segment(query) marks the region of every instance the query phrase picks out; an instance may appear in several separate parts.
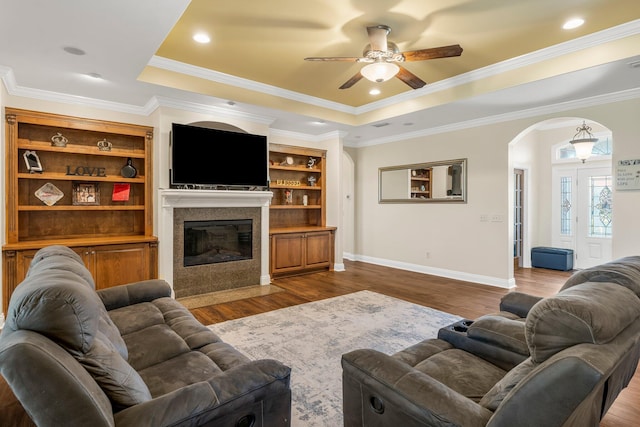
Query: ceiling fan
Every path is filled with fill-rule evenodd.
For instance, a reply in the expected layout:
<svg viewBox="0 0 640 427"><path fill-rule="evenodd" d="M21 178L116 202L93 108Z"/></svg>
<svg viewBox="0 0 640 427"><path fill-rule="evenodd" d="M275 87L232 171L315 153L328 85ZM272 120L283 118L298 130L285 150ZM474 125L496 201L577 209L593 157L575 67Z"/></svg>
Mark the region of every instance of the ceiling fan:
<svg viewBox="0 0 640 427"><path fill-rule="evenodd" d="M410 51L400 52L396 44L387 40L387 36L391 30L390 26L383 25L367 26L367 31L370 43L365 48L362 57L308 57L303 59L310 61L331 61L362 62L368 64L341 86L340 89L348 89L364 77L375 82L382 82L390 79L395 76L415 90L422 87L427 83L397 63L460 56L463 50L460 45L454 45Z"/></svg>

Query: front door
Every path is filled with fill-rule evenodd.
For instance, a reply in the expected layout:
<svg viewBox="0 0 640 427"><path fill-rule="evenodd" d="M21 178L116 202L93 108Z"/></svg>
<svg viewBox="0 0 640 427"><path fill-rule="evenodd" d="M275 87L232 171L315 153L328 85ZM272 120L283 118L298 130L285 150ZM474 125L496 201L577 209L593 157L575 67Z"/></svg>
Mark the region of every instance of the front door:
<svg viewBox="0 0 640 427"><path fill-rule="evenodd" d="M610 168L590 168L586 169L579 169L577 175L578 182L576 232L576 268L589 268L610 261L612 257L612 202L613 180Z"/></svg>

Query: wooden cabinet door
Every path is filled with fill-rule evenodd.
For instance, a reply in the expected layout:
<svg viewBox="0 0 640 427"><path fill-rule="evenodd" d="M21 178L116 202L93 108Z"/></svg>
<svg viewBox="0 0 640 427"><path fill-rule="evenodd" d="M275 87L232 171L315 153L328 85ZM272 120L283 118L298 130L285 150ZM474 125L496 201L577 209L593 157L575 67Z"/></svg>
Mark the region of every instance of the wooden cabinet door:
<svg viewBox="0 0 640 427"><path fill-rule="evenodd" d="M14 277L15 279L15 285L10 291L12 292L18 284L22 282L26 276L31 263L34 257L38 250L26 250L22 251L16 251L16 268ZM82 255L84 252L84 248L71 248L82 257Z"/></svg>
<svg viewBox="0 0 640 427"><path fill-rule="evenodd" d="M304 233L292 233L288 234L272 235L272 250L271 269L273 273L299 269L304 267Z"/></svg>
<svg viewBox="0 0 640 427"><path fill-rule="evenodd" d="M329 266L331 262L331 247L332 237L331 232L327 231L321 232L306 233L306 260L305 267L320 267Z"/></svg>
<svg viewBox="0 0 640 427"><path fill-rule="evenodd" d="M149 257L149 244L125 244L123 245L113 245L97 246L88 248L89 254L89 268L94 278L97 289L102 289L123 284L149 279L150 278Z"/></svg>

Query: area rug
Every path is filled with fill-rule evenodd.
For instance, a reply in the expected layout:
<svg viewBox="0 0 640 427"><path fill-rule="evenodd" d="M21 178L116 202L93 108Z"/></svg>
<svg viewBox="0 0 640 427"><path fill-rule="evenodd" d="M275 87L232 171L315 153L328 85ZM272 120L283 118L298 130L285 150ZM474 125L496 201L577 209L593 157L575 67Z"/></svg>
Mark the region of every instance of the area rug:
<svg viewBox="0 0 640 427"><path fill-rule="evenodd" d="M340 362L342 354L360 348L370 348L390 354L428 338L436 338L438 329L461 319L457 316L370 291L361 291L355 293L277 310L261 314L208 326L216 334L252 359L270 358L279 360L292 368L291 380L292 396L292 427L337 427L343 425L342 410L342 370Z"/></svg>

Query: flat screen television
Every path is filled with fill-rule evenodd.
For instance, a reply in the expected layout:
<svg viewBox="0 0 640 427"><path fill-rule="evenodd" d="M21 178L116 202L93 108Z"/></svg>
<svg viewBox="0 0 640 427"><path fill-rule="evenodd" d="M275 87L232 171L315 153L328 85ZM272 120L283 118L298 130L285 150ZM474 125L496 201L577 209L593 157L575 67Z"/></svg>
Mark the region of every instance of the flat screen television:
<svg viewBox="0 0 640 427"><path fill-rule="evenodd" d="M253 187L268 187L268 146L266 136L200 127L196 126L173 123L171 135L171 187L176 188Z"/></svg>

